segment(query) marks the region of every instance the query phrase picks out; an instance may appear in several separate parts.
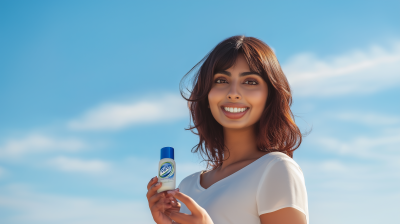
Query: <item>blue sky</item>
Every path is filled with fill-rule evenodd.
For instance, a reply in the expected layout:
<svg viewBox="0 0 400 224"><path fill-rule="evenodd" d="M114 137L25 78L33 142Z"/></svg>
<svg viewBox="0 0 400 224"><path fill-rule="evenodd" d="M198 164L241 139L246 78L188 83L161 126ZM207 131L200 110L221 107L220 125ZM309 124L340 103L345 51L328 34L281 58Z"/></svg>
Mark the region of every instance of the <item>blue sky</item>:
<svg viewBox="0 0 400 224"><path fill-rule="evenodd" d="M293 89L293 112L302 131L312 130L293 157L303 170L309 197L310 224L393 222L399 209L400 191L400 105L398 101L400 94L400 23L398 17L399 1L323 1L287 1L283 2L261 1L154 1L147 3L128 1L73 1L67 2L45 1L0 1L0 223L12 224L27 223L75 223L153 223L145 198L147 181L156 175L160 148L171 145L176 151L177 173L178 184L184 177L205 168L198 156L189 152L197 142L196 136L184 130L190 122L185 102L179 97L179 80L219 42L230 36L241 34L260 38L273 48Z"/></svg>

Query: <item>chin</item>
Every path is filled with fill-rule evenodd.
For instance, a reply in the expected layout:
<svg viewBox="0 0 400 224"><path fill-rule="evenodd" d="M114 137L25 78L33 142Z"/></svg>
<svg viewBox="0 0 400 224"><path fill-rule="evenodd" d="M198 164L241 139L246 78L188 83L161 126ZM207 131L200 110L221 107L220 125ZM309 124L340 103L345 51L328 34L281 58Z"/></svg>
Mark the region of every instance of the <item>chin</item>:
<svg viewBox="0 0 400 224"><path fill-rule="evenodd" d="M235 129L242 129L247 128L255 124L253 124L247 121L242 121L236 120L238 121L222 121L217 123L219 123L224 127L222 128Z"/></svg>

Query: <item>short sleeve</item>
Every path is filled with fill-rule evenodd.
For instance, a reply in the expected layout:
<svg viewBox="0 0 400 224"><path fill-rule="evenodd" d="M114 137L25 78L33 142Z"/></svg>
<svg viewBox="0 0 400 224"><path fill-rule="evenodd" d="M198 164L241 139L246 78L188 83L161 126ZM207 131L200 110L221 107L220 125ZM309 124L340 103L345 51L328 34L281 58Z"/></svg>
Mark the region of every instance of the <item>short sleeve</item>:
<svg viewBox="0 0 400 224"><path fill-rule="evenodd" d="M305 214L308 222L308 204L307 195L304 178L302 171L296 162L290 158L277 158L269 164L261 177L257 191L256 197L258 212L259 215L276 211L286 207L292 207L300 211Z"/></svg>

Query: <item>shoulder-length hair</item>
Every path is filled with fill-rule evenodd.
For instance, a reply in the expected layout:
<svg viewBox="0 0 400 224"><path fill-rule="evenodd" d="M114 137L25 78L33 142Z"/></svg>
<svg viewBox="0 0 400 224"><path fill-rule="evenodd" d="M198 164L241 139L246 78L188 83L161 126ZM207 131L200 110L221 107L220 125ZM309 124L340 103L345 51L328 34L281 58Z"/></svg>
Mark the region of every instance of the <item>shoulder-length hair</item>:
<svg viewBox="0 0 400 224"><path fill-rule="evenodd" d="M192 152L196 154L199 150L204 161L207 161L207 170L209 165L214 169L222 165L224 154L228 149L224 144L223 128L214 118L209 108L208 96L213 84L213 77L216 71L226 70L232 66L236 61L238 54L243 54L249 66L250 70L260 74L268 86L268 95L266 104L260 119L256 124L257 144L258 150L268 152L278 151L284 153L293 158L293 152L300 146L302 139L302 135L294 120L290 107L292 102L292 94L286 77L274 53L269 46L262 41L253 37L237 36L233 36L222 41L186 74L181 81L180 88L182 97L187 100L193 125L189 125L188 130L199 136L199 143L192 148ZM193 70L200 67L193 77L192 82L192 90L186 88L191 95L186 98L183 89L184 81ZM197 134L192 130L197 128Z"/></svg>

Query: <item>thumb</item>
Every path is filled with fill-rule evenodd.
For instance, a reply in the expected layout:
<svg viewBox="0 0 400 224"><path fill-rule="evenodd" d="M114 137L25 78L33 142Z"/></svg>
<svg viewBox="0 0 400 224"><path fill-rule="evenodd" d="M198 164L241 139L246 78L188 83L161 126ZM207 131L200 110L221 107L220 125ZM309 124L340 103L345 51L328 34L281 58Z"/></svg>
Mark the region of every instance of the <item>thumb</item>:
<svg viewBox="0 0 400 224"><path fill-rule="evenodd" d="M185 194L181 192L179 192L179 189L177 190L167 192L186 205L186 207L190 210L193 215L199 215L201 214L200 210L201 208L192 198Z"/></svg>

